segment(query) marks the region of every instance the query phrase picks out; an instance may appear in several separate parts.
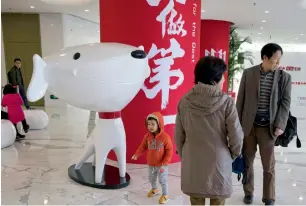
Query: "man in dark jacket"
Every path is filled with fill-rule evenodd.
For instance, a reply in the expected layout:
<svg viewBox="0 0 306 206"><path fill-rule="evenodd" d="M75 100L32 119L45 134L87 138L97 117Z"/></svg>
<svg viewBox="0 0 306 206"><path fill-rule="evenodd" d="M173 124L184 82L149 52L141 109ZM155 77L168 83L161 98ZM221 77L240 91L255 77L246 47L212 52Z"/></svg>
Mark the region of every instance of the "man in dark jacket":
<svg viewBox="0 0 306 206"><path fill-rule="evenodd" d="M19 92L23 100L24 104L27 109L30 109L26 95L26 93L24 87L24 83L22 74L21 69L21 60L20 58L16 58L15 60L14 58L14 67L12 67L8 73L8 79L9 83L15 86L17 85L19 90Z"/></svg>

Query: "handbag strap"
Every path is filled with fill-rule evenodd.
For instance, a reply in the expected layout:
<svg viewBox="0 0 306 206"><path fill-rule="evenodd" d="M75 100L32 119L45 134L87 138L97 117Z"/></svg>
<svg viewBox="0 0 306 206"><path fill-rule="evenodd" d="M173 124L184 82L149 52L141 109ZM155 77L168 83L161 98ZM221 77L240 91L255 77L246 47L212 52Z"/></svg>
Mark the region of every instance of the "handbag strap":
<svg viewBox="0 0 306 206"><path fill-rule="evenodd" d="M296 146L297 148L301 148L301 142L297 134L296 137L297 138L296 141Z"/></svg>
<svg viewBox="0 0 306 206"><path fill-rule="evenodd" d="M280 75L278 83L278 107L280 106L283 94L282 88L283 78L283 71L281 70L279 71ZM291 116L291 112L289 109L289 116Z"/></svg>
<svg viewBox="0 0 306 206"><path fill-rule="evenodd" d="M280 105L282 97L282 89L283 75L283 71L281 70L279 71L280 75L278 83L278 107Z"/></svg>

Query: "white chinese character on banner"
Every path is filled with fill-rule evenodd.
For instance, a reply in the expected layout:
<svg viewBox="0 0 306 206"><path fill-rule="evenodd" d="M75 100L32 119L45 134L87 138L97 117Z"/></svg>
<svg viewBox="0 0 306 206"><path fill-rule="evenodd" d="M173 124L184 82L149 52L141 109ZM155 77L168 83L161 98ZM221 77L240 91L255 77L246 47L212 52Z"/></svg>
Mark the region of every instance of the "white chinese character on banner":
<svg viewBox="0 0 306 206"><path fill-rule="evenodd" d="M170 17L168 21L169 22L169 26L167 32L170 35L179 35L181 32L181 35L182 37L186 35L187 33L187 32L183 27L185 22L186 21L182 20L182 16L181 13L179 17L174 23L174 19L177 15L177 11L173 9L172 9Z"/></svg>
<svg viewBox="0 0 306 206"><path fill-rule="evenodd" d="M176 114L174 115L163 115L164 123L165 127L167 125L175 124L176 118Z"/></svg>
<svg viewBox="0 0 306 206"><path fill-rule="evenodd" d="M225 62L226 60L226 51L224 51L221 49L218 51L217 51L213 49L212 48L209 52L209 50L205 50L205 54L203 55L208 56L214 56L224 60Z"/></svg>
<svg viewBox="0 0 306 206"><path fill-rule="evenodd" d="M177 12L174 8L174 0L170 0L168 4L161 12L156 18L156 20L162 23L162 35L164 38L166 30L169 35L173 35L173 34L177 35L186 36L187 32L184 28L185 21L184 21L181 13L175 22L174 18L177 17ZM150 6L154 6L154 7L158 6L161 1L162 0L147 0L147 2ZM177 2L181 4L185 4L187 0L175 0ZM166 19L169 14L170 14L169 20ZM169 24L169 25L168 29L166 29L167 24Z"/></svg>
<svg viewBox="0 0 306 206"><path fill-rule="evenodd" d="M170 47L167 49L162 48L158 49L156 45L153 43L151 48L148 54L148 58L151 59L160 53L161 57L152 61L158 66L151 71L156 75L150 77L149 82L150 84L157 82L157 83L152 89L148 89L144 83L142 90L144 91L147 98L151 99L155 98L157 94L161 91L162 100L161 105L161 109L165 109L167 107L169 99L169 94L170 90L174 90L178 88L182 84L184 80L184 75L180 68L171 71L171 67L174 63L174 59L183 57L185 54L185 52L175 38L171 38L170 41ZM178 79L175 83L171 85L170 82L171 77L177 77Z"/></svg>

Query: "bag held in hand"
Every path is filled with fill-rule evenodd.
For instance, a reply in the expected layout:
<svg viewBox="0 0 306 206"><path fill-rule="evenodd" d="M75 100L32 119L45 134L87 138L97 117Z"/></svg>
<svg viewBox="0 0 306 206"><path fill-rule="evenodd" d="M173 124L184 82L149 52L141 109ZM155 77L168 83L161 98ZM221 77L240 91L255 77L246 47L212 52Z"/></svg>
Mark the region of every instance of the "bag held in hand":
<svg viewBox="0 0 306 206"><path fill-rule="evenodd" d="M291 115L291 113L289 110L289 116L287 122L287 124L285 130L283 134L277 137L275 144L275 146L288 147L289 144L294 138L296 135L296 144L297 148L300 148L301 146L301 142L298 136L297 131L297 118ZM282 86L283 72L284 71L280 70L280 79L278 83L278 94L279 92L278 99L278 105L280 105L282 98Z"/></svg>

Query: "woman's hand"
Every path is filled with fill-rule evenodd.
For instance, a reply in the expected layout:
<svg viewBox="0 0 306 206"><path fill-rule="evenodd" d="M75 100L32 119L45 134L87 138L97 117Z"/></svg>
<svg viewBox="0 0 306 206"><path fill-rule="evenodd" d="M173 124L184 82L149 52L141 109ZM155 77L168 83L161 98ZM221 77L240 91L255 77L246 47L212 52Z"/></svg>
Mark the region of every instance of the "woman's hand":
<svg viewBox="0 0 306 206"><path fill-rule="evenodd" d="M139 158L135 155L133 155L131 159L133 160L137 160Z"/></svg>

